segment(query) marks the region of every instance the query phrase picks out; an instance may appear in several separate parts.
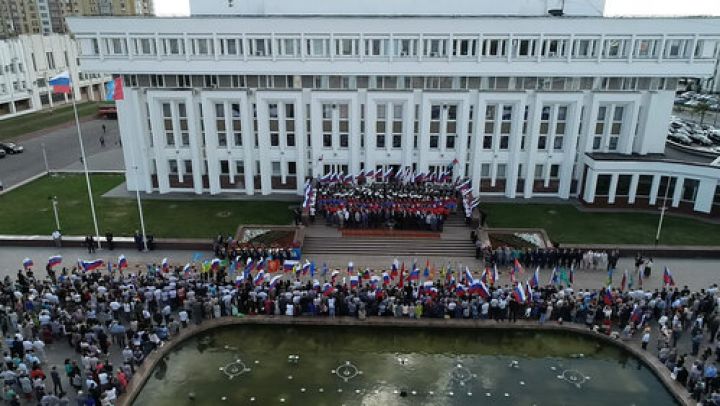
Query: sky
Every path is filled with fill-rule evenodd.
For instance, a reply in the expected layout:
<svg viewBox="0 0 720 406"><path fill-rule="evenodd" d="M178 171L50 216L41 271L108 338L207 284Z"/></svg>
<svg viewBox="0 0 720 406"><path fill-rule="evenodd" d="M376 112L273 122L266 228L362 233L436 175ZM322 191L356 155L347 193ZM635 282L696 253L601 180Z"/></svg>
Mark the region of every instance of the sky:
<svg viewBox="0 0 720 406"><path fill-rule="evenodd" d="M720 16L720 0L606 0L606 15L613 16L623 15L632 16L652 15L661 16L698 15L709 15ZM189 0L154 0L157 15L168 16L189 15Z"/></svg>

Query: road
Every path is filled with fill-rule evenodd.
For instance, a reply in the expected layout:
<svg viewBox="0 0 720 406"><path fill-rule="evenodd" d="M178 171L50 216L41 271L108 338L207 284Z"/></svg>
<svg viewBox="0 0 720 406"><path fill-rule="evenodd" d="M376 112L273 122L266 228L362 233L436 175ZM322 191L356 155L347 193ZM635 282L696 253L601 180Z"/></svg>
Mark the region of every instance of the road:
<svg viewBox="0 0 720 406"><path fill-rule="evenodd" d="M79 166L81 153L75 124L71 124L65 127L49 131L41 135L26 137L20 137L16 142L25 147L25 152L17 155L9 155L0 160L0 178L5 188L15 185L33 176L45 171L45 165L42 150L43 143L47 154L48 166L51 170L64 169L69 166ZM119 134L116 120L91 120L81 123L84 144L90 169L122 169L122 155L119 143ZM99 141L103 123L106 127L105 147L101 146ZM93 159L92 157L100 153L103 159Z"/></svg>

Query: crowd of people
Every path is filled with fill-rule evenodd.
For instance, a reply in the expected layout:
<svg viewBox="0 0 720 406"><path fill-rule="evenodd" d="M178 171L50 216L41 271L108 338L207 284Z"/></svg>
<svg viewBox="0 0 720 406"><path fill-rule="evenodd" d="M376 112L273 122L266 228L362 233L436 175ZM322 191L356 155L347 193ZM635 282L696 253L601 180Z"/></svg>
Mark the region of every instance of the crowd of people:
<svg viewBox="0 0 720 406"><path fill-rule="evenodd" d="M315 206L310 212L311 222L317 214L322 216L328 225L333 225L342 228L385 228L438 231L442 231L444 222L449 214L457 210L457 192L453 184L429 184L377 183L366 185L348 185L341 183L330 183L317 185Z"/></svg>
<svg viewBox="0 0 720 406"><path fill-rule="evenodd" d="M669 286L656 290L576 289L567 284L528 284L520 290L502 275L476 289L482 275L468 271L441 270L439 274L423 277L414 272L396 269L371 271L316 269L299 266L266 275L264 270L252 269L235 272L221 268L205 271L199 267L149 265L141 268L115 267L112 272L66 268L56 271L49 265L44 276L29 269L18 271L16 278L6 277L0 284L0 326L5 340L3 344L4 362L0 376L3 382L3 397L9 405L19 405L22 398L47 406L68 404L69 390L77 400L77 406L114 405L147 356L190 324L199 324L208 319L261 315L276 316L376 317L477 319L512 322L523 319L547 323L575 322L620 339L638 341L649 351L657 351L660 359L697 399L720 405L716 364L720 359L720 346L713 348L720 324L718 313L719 296L717 284L699 291ZM57 346L64 346L76 354L61 365L50 364L47 354ZM690 337L693 349L686 355L677 345L686 336ZM112 363L111 353L122 354L121 363ZM657 343L651 341L650 329L656 332Z"/></svg>

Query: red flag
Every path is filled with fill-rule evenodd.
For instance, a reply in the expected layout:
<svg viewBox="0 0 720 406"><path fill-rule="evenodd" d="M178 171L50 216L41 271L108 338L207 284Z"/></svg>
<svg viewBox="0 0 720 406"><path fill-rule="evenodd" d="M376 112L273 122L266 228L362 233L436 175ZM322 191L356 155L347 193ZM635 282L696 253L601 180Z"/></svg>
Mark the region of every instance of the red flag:
<svg viewBox="0 0 720 406"><path fill-rule="evenodd" d="M399 279L398 287L401 288L403 288L404 284L404 273L405 269L404 267L404 263L403 261L401 268Z"/></svg>
<svg viewBox="0 0 720 406"><path fill-rule="evenodd" d="M122 77L118 77L114 79L114 87L113 100L124 100L124 91Z"/></svg>

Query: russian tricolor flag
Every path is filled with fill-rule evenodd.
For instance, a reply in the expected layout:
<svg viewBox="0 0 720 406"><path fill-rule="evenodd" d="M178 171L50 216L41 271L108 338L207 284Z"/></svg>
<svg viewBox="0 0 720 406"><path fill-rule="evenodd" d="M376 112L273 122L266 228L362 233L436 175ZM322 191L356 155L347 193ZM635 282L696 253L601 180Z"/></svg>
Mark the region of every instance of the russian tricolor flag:
<svg viewBox="0 0 720 406"><path fill-rule="evenodd" d="M349 275L352 275L354 271L354 264L351 260L348 264L347 271Z"/></svg>
<svg viewBox="0 0 720 406"><path fill-rule="evenodd" d="M526 302L527 298L525 290L520 282L517 282L513 292L513 294L515 298L519 303L523 303Z"/></svg>
<svg viewBox="0 0 720 406"><path fill-rule="evenodd" d="M120 255L118 259L118 269L120 270L124 269L128 267L128 262L125 256L124 255Z"/></svg>
<svg viewBox="0 0 720 406"><path fill-rule="evenodd" d="M267 259L265 258L261 258L257 263L255 266L255 269L258 270L263 270L265 267L267 263Z"/></svg>
<svg viewBox="0 0 720 406"><path fill-rule="evenodd" d="M31 268L34 264L31 258L25 258L22 262L23 267L26 269Z"/></svg>
<svg viewBox="0 0 720 406"><path fill-rule="evenodd" d="M53 93L57 93L68 94L72 93L71 84L71 79L70 75L68 71L64 71L58 75L53 77L49 81L49 85L53 87Z"/></svg>
<svg viewBox="0 0 720 406"><path fill-rule="evenodd" d="M410 273L408 277L409 282L410 281L415 280L419 280L420 274L420 273L419 269L415 266L413 266L413 270Z"/></svg>
<svg viewBox="0 0 720 406"><path fill-rule="evenodd" d="M465 295L466 291L465 286L461 284L460 284L455 287L455 292L457 296L462 297Z"/></svg>
<svg viewBox="0 0 720 406"><path fill-rule="evenodd" d="M283 275L275 275L270 281L269 287L271 288L271 289L276 287L277 284L280 280L282 276Z"/></svg>
<svg viewBox="0 0 720 406"><path fill-rule="evenodd" d="M48 263L48 267L52 268L53 267L61 264L62 260L62 256L56 255L58 256L53 256L49 258Z"/></svg>
<svg viewBox="0 0 720 406"><path fill-rule="evenodd" d="M106 100L111 101L124 100L124 91L123 86L122 77L117 77L110 81L106 85Z"/></svg>
<svg viewBox="0 0 720 406"><path fill-rule="evenodd" d="M335 284L336 279L340 273L339 271L335 270L331 273L331 283L334 284Z"/></svg>
<svg viewBox="0 0 720 406"><path fill-rule="evenodd" d="M387 272L383 272L382 276L383 280L383 284L384 286L388 286L391 282L391 280L390 276Z"/></svg>
<svg viewBox="0 0 720 406"><path fill-rule="evenodd" d="M294 260L285 260L283 264L283 271L285 272L289 272L293 271L295 267L299 262L300 261Z"/></svg>
<svg viewBox="0 0 720 406"><path fill-rule="evenodd" d="M304 264L302 266L302 274L305 275L309 272L311 265L309 261L307 259Z"/></svg>
<svg viewBox="0 0 720 406"><path fill-rule="evenodd" d="M334 293L334 289L330 283L325 283L323 286L322 291L324 296L329 296L333 294Z"/></svg>
<svg viewBox="0 0 720 406"><path fill-rule="evenodd" d="M169 265L168 260L167 258L163 258L161 265L162 272L167 273L169 270Z"/></svg>
<svg viewBox="0 0 720 406"><path fill-rule="evenodd" d="M667 285L674 286L675 284L674 280L672 276L668 267L666 266L664 269L663 278L664 284Z"/></svg>
<svg viewBox="0 0 720 406"><path fill-rule="evenodd" d="M529 285L534 288L538 288L539 284L539 267L537 267L532 277L529 281Z"/></svg>
<svg viewBox="0 0 720 406"><path fill-rule="evenodd" d="M100 268L104 265L104 261L99 259L97 259L93 261L82 261L81 266L82 264L82 267L85 271L89 271L94 270Z"/></svg>
<svg viewBox="0 0 720 406"><path fill-rule="evenodd" d="M378 289L379 279L377 276L373 276L371 280L370 281L370 285L373 290Z"/></svg>
<svg viewBox="0 0 720 406"><path fill-rule="evenodd" d="M255 277L253 281L255 286L261 286L265 279L265 273L262 269Z"/></svg>
<svg viewBox="0 0 720 406"><path fill-rule="evenodd" d="M351 276L350 277L350 284L351 288L357 288L359 285L359 277L355 275Z"/></svg>
<svg viewBox="0 0 720 406"><path fill-rule="evenodd" d="M371 275L370 270L366 268L363 272L362 278L366 280L367 280L371 279Z"/></svg>
<svg viewBox="0 0 720 406"><path fill-rule="evenodd" d="M613 298L610 285L607 289L606 287L604 294L603 295L603 300L606 305L612 305L613 301Z"/></svg>
<svg viewBox="0 0 720 406"><path fill-rule="evenodd" d="M533 291L530 282L526 282L527 296L528 302L532 301L533 293Z"/></svg>

